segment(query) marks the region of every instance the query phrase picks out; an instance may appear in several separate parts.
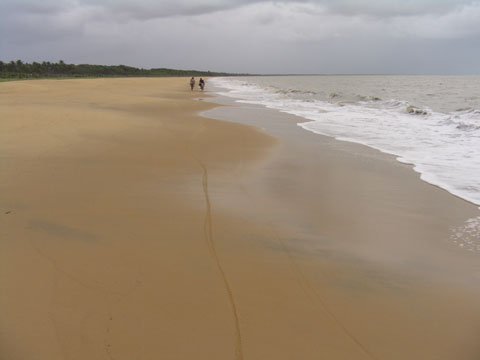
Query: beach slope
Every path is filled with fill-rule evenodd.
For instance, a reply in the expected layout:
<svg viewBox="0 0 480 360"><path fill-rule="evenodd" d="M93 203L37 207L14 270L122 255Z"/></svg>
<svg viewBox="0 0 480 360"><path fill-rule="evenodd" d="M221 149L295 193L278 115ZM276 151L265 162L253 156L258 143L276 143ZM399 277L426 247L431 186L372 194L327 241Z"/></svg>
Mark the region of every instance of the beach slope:
<svg viewBox="0 0 480 360"><path fill-rule="evenodd" d="M458 213L457 221L473 213L473 207L450 196L429 192L431 187L403 168L392 175L382 160L362 164L355 160L367 157L325 149L315 166L303 161L298 150L288 150L288 142L249 126L202 117L197 114L212 108L204 93L189 90L188 79L93 79L85 80L46 80L0 83L0 222L0 357L10 360L251 359L478 359L478 331L480 320L478 274L458 283L455 275L473 267L477 259L444 243L434 263L427 260L431 240L446 233L440 223ZM446 280L427 275L442 260L449 266L468 264ZM450 209L447 214L436 213L434 207L426 207L427 215L418 210L425 204L414 199L437 199ZM400 257L389 262L380 239L408 237L402 245L387 241ZM318 185L323 188L314 197L311 190ZM420 246L417 239L429 240Z"/></svg>

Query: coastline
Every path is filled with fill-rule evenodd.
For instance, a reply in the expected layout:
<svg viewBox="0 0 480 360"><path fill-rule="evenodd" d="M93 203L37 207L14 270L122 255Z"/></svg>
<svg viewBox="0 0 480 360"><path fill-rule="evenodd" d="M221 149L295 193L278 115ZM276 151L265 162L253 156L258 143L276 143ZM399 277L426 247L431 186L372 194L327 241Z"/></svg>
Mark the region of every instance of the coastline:
<svg viewBox="0 0 480 360"><path fill-rule="evenodd" d="M376 359L475 359L479 354L476 332L480 323L480 272L477 257L447 241L451 226L459 226L479 209L422 181L408 166L374 150L309 133L297 127L295 117L256 107L214 107L205 93L189 92L187 79L97 79L4 83L0 85L2 126L2 225L0 323L3 336L1 347L9 359L126 359L135 358L222 359L287 358ZM264 132L231 121L265 127ZM216 119L199 117L198 111Z"/></svg>
<svg viewBox="0 0 480 360"><path fill-rule="evenodd" d="M211 82L220 87L219 93L228 97L238 98L240 103L256 104L300 117L304 120L297 124L308 131L340 140L358 143L398 157L397 161L414 165L414 170L420 173L422 179L468 201L480 206L480 172L479 153L480 146L474 134L478 121L476 108L480 106L468 92L462 97L461 78L425 77L421 76L379 77L360 76L319 78L314 76L305 78L292 76L279 76L271 78L255 77L215 79ZM475 77L463 78L466 87L475 86ZM449 93L444 93L443 81L450 82L453 90ZM480 232L480 216L476 221Z"/></svg>
<svg viewBox="0 0 480 360"><path fill-rule="evenodd" d="M379 318L364 318L359 330L365 337L370 329L365 323L379 321L383 325L382 332L371 332L371 344L387 344L383 358L461 358L472 359L478 356L473 342L458 347L464 341L457 336L465 336L479 325L480 308L473 303L480 288L480 266L477 253L461 247L451 239L455 229L462 228L468 220L479 216L477 206L421 179L411 165L397 161L396 157L360 144L338 140L306 131L298 126L305 119L257 105L235 103L231 98L219 97L213 99L216 103L227 105L207 111L204 116L260 127L268 134L280 140L280 147L256 170L255 179L242 186L248 190L253 203L249 209L262 209L250 217L276 228L282 245L267 244L286 250L300 272L299 276L313 298L326 290L326 299L316 301L325 305L324 310L355 296L366 298L363 311L368 314L376 313ZM459 303L469 305L467 321L460 326L458 308ZM222 204L234 214L245 213L244 209L238 212L238 201L235 208ZM457 347L456 355L448 354L449 347ZM356 307L362 302L353 300L349 306ZM470 331L461 328L468 323L472 326ZM424 348L416 341L426 341ZM439 328L430 328L430 324L438 324ZM381 322L390 317L390 324ZM384 294L393 302L385 301ZM333 294L341 294L337 299Z"/></svg>

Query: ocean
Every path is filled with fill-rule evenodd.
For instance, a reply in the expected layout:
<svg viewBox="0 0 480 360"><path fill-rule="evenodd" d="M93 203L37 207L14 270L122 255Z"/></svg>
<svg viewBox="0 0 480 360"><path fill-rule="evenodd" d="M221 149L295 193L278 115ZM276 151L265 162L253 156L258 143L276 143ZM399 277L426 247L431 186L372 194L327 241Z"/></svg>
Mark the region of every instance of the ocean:
<svg viewBox="0 0 480 360"><path fill-rule="evenodd" d="M262 77L216 78L211 80L212 84L223 89L219 94L235 98L242 103L257 104L298 116L305 120L298 124L306 130L338 139L362 144L396 156L399 161L413 165L415 171L419 172L422 179L472 203L480 206L480 76L266 76Z"/></svg>
<svg viewBox="0 0 480 360"><path fill-rule="evenodd" d="M218 89L218 94L236 99L237 102L260 105L303 118L298 125L307 131L365 145L395 156L399 162L411 164L422 180L442 188L456 196L480 206L480 76L407 76L360 75L356 76L263 76L214 78L209 81ZM464 226L452 230L452 241L471 251L480 252L480 216L466 221Z"/></svg>

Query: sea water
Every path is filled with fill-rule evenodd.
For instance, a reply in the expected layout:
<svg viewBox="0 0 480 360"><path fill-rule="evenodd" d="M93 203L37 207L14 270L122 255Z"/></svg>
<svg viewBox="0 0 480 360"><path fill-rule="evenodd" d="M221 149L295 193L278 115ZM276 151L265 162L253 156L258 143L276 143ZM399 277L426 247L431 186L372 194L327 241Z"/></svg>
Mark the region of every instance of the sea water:
<svg viewBox="0 0 480 360"><path fill-rule="evenodd" d="M240 102L260 105L297 116L303 119L298 125L308 131L346 141L356 142L396 156L399 161L412 164L423 180L440 187L461 198L480 206L480 76L358 76L267 76L215 78L210 81L220 89L219 93L236 99ZM474 233L480 234L480 218L472 219L465 225L470 232L468 249L480 250L480 241ZM462 244L458 237L462 229L455 229L455 240Z"/></svg>

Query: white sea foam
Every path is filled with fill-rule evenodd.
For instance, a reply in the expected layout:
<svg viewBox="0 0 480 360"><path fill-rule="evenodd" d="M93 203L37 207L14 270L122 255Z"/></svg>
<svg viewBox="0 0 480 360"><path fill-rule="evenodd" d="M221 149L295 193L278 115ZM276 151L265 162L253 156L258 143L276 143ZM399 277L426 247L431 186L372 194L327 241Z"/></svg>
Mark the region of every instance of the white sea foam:
<svg viewBox="0 0 480 360"><path fill-rule="evenodd" d="M364 89L353 81L350 87L348 83L349 79L340 77L332 87L339 85L340 91L334 88L328 88L320 83L332 84L331 80L315 77L298 79L286 77L269 78L255 77L242 79L236 78L219 78L213 80L214 85L227 90L220 94L235 98L244 103L258 104L304 118L306 121L299 123L301 127L309 131L339 139L363 144L389 154L396 155L401 162L412 164L423 180L440 187L455 195L480 206L480 113L479 98L474 96L467 97L460 93L466 85L446 86L443 83L449 80L432 78L414 80L424 82L409 89L408 82L400 85L399 80L389 78L380 85L381 78L374 79L378 89L376 94L360 93L374 87ZM480 87L479 78L475 78L470 88ZM429 81L438 83L438 90L431 84L422 84ZM350 88L355 88L358 92L354 94L348 92ZM450 111L440 111L436 109L454 109ZM402 96L397 99L391 95ZM301 82L302 86L294 86Z"/></svg>
<svg viewBox="0 0 480 360"><path fill-rule="evenodd" d="M462 226L455 228L451 230L452 232L450 238L452 241L460 247L471 252L480 252L480 217L468 219Z"/></svg>

